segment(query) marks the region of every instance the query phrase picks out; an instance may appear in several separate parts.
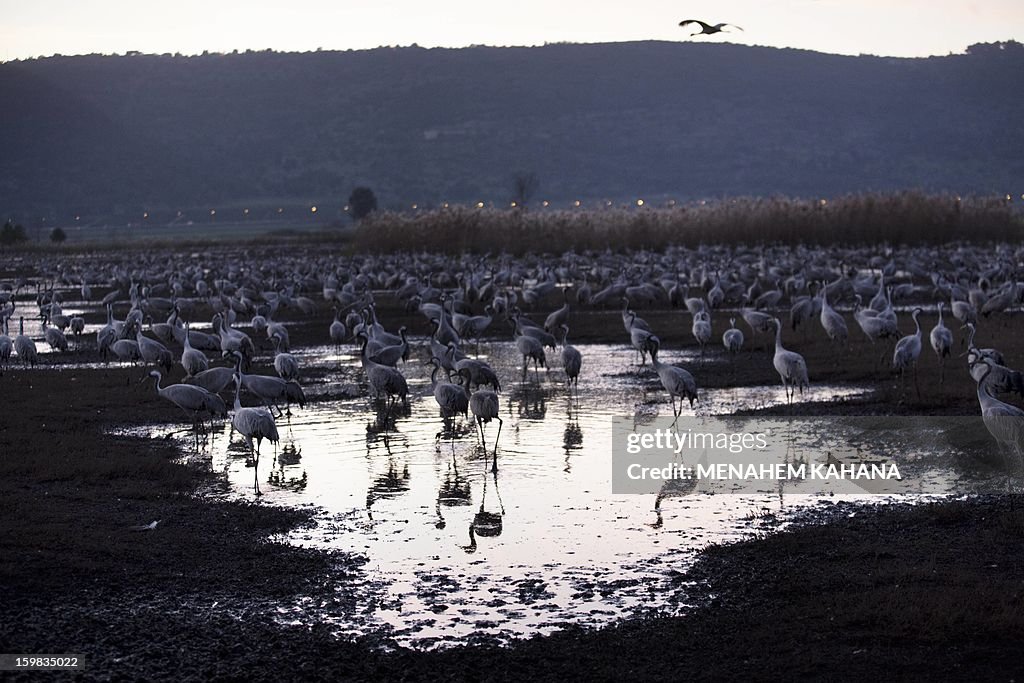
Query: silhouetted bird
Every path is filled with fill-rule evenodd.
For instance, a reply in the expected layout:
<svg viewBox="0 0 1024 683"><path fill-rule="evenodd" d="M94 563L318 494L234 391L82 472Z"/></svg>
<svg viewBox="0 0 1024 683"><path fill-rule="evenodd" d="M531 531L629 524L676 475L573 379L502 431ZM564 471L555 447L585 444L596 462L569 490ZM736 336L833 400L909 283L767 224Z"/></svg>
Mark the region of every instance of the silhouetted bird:
<svg viewBox="0 0 1024 683"><path fill-rule="evenodd" d="M742 31L743 29L738 26L726 23L719 23L715 25L711 25L701 20L690 19L679 22L679 26L686 26L692 24L696 24L700 25L702 30L690 35L700 35L704 34L709 35L721 32L724 32L724 28L728 26Z"/></svg>

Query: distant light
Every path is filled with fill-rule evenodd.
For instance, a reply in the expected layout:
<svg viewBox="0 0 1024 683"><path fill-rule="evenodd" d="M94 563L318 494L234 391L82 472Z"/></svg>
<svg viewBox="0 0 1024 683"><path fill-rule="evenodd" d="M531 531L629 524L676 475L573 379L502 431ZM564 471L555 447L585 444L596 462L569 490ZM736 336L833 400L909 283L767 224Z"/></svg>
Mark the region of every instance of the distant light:
<svg viewBox="0 0 1024 683"><path fill-rule="evenodd" d="M701 200L699 204L703 206L706 205L706 200Z"/></svg>
<svg viewBox="0 0 1024 683"><path fill-rule="evenodd" d="M1012 201L1012 198L1010 194L1006 194L1006 201L1008 202Z"/></svg>
<svg viewBox="0 0 1024 683"><path fill-rule="evenodd" d="M210 215L213 216L216 214L216 210L215 209L211 209L210 211Z"/></svg>
<svg viewBox="0 0 1024 683"><path fill-rule="evenodd" d="M548 207L549 205L549 201L547 200L542 201L542 207Z"/></svg>
<svg viewBox="0 0 1024 683"><path fill-rule="evenodd" d="M612 207L613 206L613 202L611 200L607 200L604 204L608 207Z"/></svg>
<svg viewBox="0 0 1024 683"><path fill-rule="evenodd" d="M244 208L243 210L243 214L246 215L250 214L249 213L249 209L248 208Z"/></svg>
<svg viewBox="0 0 1024 683"><path fill-rule="evenodd" d="M517 206L517 202L516 201L512 201L511 203L510 201L510 207L514 208L515 207Z"/></svg>
<svg viewBox="0 0 1024 683"><path fill-rule="evenodd" d="M79 221L80 220L80 216L78 215L76 215L75 218L76 221Z"/></svg>
<svg viewBox="0 0 1024 683"><path fill-rule="evenodd" d="M414 202L411 206L411 207L413 210L417 210L418 209L418 205L415 203Z"/></svg>
<svg viewBox="0 0 1024 683"><path fill-rule="evenodd" d="M476 204L476 208L483 208L484 206L484 202L480 201L479 200Z"/></svg>
<svg viewBox="0 0 1024 683"><path fill-rule="evenodd" d="M148 212L144 212L143 214L143 218L146 219L150 218L149 217L149 213Z"/></svg>
<svg viewBox="0 0 1024 683"><path fill-rule="evenodd" d="M176 215L178 216L176 217L180 217L182 216L182 212L179 210L178 210Z"/></svg>
<svg viewBox="0 0 1024 683"><path fill-rule="evenodd" d="M350 208L350 206L349 205L345 205L343 208L344 213L345 212L349 212ZM279 214L281 210L279 208Z"/></svg>
<svg viewBox="0 0 1024 683"><path fill-rule="evenodd" d="M643 206L644 204L644 200L642 199L637 199L636 203L638 207L639 206Z"/></svg>
<svg viewBox="0 0 1024 683"><path fill-rule="evenodd" d="M574 201L573 204L576 207L580 207L582 202L578 199Z"/></svg>
<svg viewBox="0 0 1024 683"><path fill-rule="evenodd" d="M955 200L957 201L955 202L961 202L961 198L960 196L956 196Z"/></svg>
<svg viewBox="0 0 1024 683"><path fill-rule="evenodd" d="M317 208L315 205L311 207L311 213L315 213L317 212Z"/></svg>
<svg viewBox="0 0 1024 683"><path fill-rule="evenodd" d="M668 206L674 206L676 205L676 201L674 199L670 199L668 202Z"/></svg>
<svg viewBox="0 0 1024 683"><path fill-rule="evenodd" d="M277 209L277 213L279 214L283 213L283 209L284 208L280 207ZM346 208L347 210L347 207Z"/></svg>
<svg viewBox="0 0 1024 683"><path fill-rule="evenodd" d="M444 202L442 206L446 209L449 208L449 204L448 202Z"/></svg>
<svg viewBox="0 0 1024 683"><path fill-rule="evenodd" d="M827 200L825 199L821 199L819 203L823 207L827 205Z"/></svg>

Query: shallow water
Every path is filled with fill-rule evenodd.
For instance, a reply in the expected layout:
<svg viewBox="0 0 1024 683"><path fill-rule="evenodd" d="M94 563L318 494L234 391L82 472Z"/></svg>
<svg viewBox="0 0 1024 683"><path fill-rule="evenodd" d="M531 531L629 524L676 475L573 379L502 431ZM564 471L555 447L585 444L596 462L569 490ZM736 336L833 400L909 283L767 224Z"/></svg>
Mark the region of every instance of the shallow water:
<svg viewBox="0 0 1024 683"><path fill-rule="evenodd" d="M741 539L759 530L764 517L838 499L894 500L900 497L818 496L771 489L751 494L668 496L655 511L655 495L612 495L612 423L615 416L631 417L639 423L672 413L654 371L634 365L635 351L622 345L579 345L584 361L577 400L569 397L556 354L547 354L557 369L522 372L512 344L493 342L481 348L503 381L496 475L471 422L457 419L455 430L446 430L431 392L428 369L419 359L402 366L412 393L409 409L388 422L366 395L357 357L348 349L317 347L295 351L311 380L306 383L307 394L324 398L279 419L280 445L264 444L257 468L238 437L219 426L192 456L212 462L213 471L226 473L224 495L252 499L258 485L264 504L317 507L318 526L291 534L291 543L363 554L366 602L359 616L332 614L328 606L298 603L281 607L283 620L332 619L342 634L387 629L398 642L424 647L483 634L504 637L550 631L565 623L602 624L645 610L679 611L687 599L674 584L702 546ZM718 415L785 402L782 386L702 391L698 408L683 415ZM905 453L931 491L956 491L956 479L946 465L925 453ZM703 373L729 371L727 366L666 352L666 361L685 362L699 381ZM858 387L814 386L802 400L819 400L865 393ZM487 452L494 448L498 424L486 426ZM184 450L193 451L191 436L181 436ZM147 430L156 434L167 432L165 425Z"/></svg>

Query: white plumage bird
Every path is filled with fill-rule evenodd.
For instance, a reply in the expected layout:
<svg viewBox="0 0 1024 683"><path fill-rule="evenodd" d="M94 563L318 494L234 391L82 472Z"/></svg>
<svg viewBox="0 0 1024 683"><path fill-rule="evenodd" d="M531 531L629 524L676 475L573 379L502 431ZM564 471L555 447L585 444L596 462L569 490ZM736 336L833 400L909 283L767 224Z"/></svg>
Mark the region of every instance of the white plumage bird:
<svg viewBox="0 0 1024 683"><path fill-rule="evenodd" d="M917 361L920 355L922 347L922 334L918 317L924 310L917 307L913 312L912 316L916 329L915 334L904 336L898 341L894 350L892 365L893 369L900 371L901 379L901 385L905 390L905 373L907 368L913 368L915 387L918 399L920 399L920 392L917 379Z"/></svg>
<svg viewBox="0 0 1024 683"><path fill-rule="evenodd" d="M28 365L35 366L38 361L38 355L35 343L30 337L24 334L24 318L19 316L19 334L13 339L13 347L14 351L22 365Z"/></svg>
<svg viewBox="0 0 1024 683"><path fill-rule="evenodd" d="M581 370L582 362L582 357L579 351L573 346L569 345L567 340L569 329L569 325L563 324L560 327L563 333L561 357L568 384L578 390L578 378Z"/></svg>
<svg viewBox="0 0 1024 683"><path fill-rule="evenodd" d="M186 333L183 337L184 347L181 358L181 363L186 373L186 376L190 378L209 369L209 362L205 354L201 351L191 346L188 332L190 327L186 322L185 329Z"/></svg>
<svg viewBox="0 0 1024 683"><path fill-rule="evenodd" d="M686 370L673 365L663 364L658 358L658 353L660 346L660 341L657 337L652 335L651 340L652 344L651 353L652 364L656 371L663 387L670 395L674 416L678 417L682 411L682 398L689 399L691 409L698 398L697 386L694 377ZM677 412L675 404L675 397L680 397L679 408Z"/></svg>
<svg viewBox="0 0 1024 683"><path fill-rule="evenodd" d="M223 400L200 387L187 384L174 384L162 387L162 373L158 370L149 371L149 376L156 379L156 390L159 396L182 409L192 420L194 429L198 429L200 413L207 412L213 415L222 415L226 412Z"/></svg>
<svg viewBox="0 0 1024 683"><path fill-rule="evenodd" d="M992 394L988 380L993 368L991 360L981 356L972 366L972 371L976 365L983 371L977 383L977 395L983 419L987 429L1002 449L1008 448L1016 457L1018 467L1024 452L1024 411L1017 407L999 400Z"/></svg>
<svg viewBox="0 0 1024 683"><path fill-rule="evenodd" d="M710 315L707 311L701 311L694 315L691 330L694 337L700 347L700 355L703 360L705 345L712 339L712 329Z"/></svg>
<svg viewBox="0 0 1024 683"><path fill-rule="evenodd" d="M953 342L951 330L945 326L943 319L943 302L938 302L938 320L936 324L930 332L930 343L938 358L940 366L940 384L944 383L944 366L945 358L950 356Z"/></svg>
<svg viewBox="0 0 1024 683"><path fill-rule="evenodd" d="M730 317L730 328L723 333L722 339L725 350L734 356L741 350L744 342L744 336L741 330L735 327L736 319Z"/></svg>
<svg viewBox="0 0 1024 683"><path fill-rule="evenodd" d="M781 336L782 322L777 318L772 318L776 329L775 348L773 363L784 385L787 397L787 402L791 403L793 397L798 389L802 397L803 389L809 386L809 380L806 362L802 355L796 352L785 349L782 344Z"/></svg>
<svg viewBox="0 0 1024 683"><path fill-rule="evenodd" d="M827 294L828 288L822 282L822 288L820 320L821 324L831 341L840 345L845 345L848 340L848 328L842 315L833 309L828 303Z"/></svg>
<svg viewBox="0 0 1024 683"><path fill-rule="evenodd" d="M492 471L497 473L497 459L496 450L503 422L499 415L499 400L497 394L491 389L481 389L474 392L469 398L469 408L477 422L480 438L486 454L486 443L484 429L484 424L490 423L494 419L498 420L499 425L494 447ZM467 370L461 373L467 386L470 380Z"/></svg>
<svg viewBox="0 0 1024 683"><path fill-rule="evenodd" d="M235 377L236 389L234 404L234 413L231 420L232 429L242 435L251 454L255 454L255 463L254 472L256 493L259 493L258 478L258 465L262 440L266 439L276 445L280 439L274 418L268 409L260 407L241 407L240 400L241 380L237 373ZM254 438L256 442L255 449L253 445Z"/></svg>

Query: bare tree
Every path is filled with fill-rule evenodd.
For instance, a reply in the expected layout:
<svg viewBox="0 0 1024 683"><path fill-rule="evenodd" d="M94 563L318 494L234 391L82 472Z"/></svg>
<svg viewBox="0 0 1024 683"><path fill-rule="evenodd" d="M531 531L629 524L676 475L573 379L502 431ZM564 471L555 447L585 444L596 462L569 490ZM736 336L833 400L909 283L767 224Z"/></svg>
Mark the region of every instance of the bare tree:
<svg viewBox="0 0 1024 683"><path fill-rule="evenodd" d="M364 186L360 186L355 188L350 195L349 200L349 213L357 222L377 209L378 205L376 197L372 189Z"/></svg>

